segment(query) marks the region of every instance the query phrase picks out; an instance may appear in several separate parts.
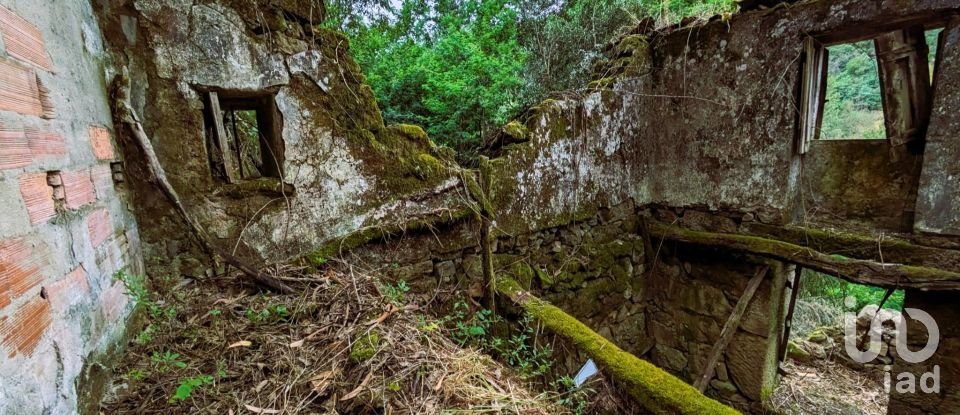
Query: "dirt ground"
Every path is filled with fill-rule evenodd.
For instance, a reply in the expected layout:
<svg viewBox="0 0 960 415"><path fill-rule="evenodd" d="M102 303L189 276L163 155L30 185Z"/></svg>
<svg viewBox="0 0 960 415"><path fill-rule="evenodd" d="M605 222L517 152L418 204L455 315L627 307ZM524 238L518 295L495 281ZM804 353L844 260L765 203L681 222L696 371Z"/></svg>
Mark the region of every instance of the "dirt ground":
<svg viewBox="0 0 960 415"><path fill-rule="evenodd" d="M278 295L238 283L236 275L201 281L167 281L167 295L159 295L131 284L141 299L140 314L146 322L133 338L114 374L115 378L101 407L101 414L200 413L233 414L425 414L454 412L536 414L595 413L631 413L636 411L607 381L599 377L585 390L559 387L539 379L524 379L509 367L472 347L462 347L450 338L448 325L404 298L404 292L362 273L329 270L312 274L302 269L282 267L273 270L273 275L298 288L300 295Z"/></svg>

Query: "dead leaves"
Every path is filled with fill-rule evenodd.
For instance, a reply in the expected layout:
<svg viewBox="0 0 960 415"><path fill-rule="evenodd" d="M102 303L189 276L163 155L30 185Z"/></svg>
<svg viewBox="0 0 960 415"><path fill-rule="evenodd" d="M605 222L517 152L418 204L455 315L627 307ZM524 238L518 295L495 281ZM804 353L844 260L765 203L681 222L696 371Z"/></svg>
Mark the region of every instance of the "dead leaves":
<svg viewBox="0 0 960 415"><path fill-rule="evenodd" d="M283 411L274 409L262 408L247 404L243 406L248 410L256 414L279 414Z"/></svg>
<svg viewBox="0 0 960 415"><path fill-rule="evenodd" d="M226 348L230 349L240 347L248 347L252 346L252 342L247 340L241 340L231 344Z"/></svg>

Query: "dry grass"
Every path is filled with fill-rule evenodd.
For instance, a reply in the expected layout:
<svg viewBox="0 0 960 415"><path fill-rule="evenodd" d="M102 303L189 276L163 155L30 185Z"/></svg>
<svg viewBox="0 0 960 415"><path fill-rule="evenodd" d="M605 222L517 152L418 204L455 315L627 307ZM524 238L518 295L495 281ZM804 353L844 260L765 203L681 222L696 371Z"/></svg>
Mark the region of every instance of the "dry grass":
<svg viewBox="0 0 960 415"><path fill-rule="evenodd" d="M878 372L857 372L842 365L826 361L820 361L808 366L789 361L782 364L789 374L782 378L780 386L771 398L771 406L775 413L795 415L806 414L815 415L828 414L851 415L886 415L888 396L883 388L882 374Z"/></svg>
<svg viewBox="0 0 960 415"><path fill-rule="evenodd" d="M131 344L115 372L116 379L101 409L104 414L135 413L299 414L368 413L399 414L467 413L566 414L567 408L557 405L558 394L541 392L486 355L472 349L460 347L443 334L445 330L412 305L403 306L386 299L371 276L328 271L322 275L297 274L299 270L284 269L276 274L303 288L303 295L278 296L239 288L235 279L185 283L174 289L164 306L176 309L176 316L152 318L154 329L149 341ZM169 401L185 379L205 375L212 382L195 387L189 397L179 402ZM358 362L355 342L376 337L369 358Z"/></svg>

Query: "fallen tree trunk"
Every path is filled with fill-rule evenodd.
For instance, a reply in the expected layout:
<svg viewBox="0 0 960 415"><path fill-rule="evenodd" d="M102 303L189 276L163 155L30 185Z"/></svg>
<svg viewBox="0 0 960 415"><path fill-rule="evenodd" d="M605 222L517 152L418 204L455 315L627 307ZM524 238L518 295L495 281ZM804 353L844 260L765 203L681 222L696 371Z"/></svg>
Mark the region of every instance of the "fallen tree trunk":
<svg viewBox="0 0 960 415"><path fill-rule="evenodd" d="M653 237L707 247L724 249L748 253L793 263L810 269L842 278L855 283L872 285L887 288L905 288L927 290L960 290L960 273L934 268L845 258L838 255L827 255L812 248L778 240L754 236L696 231L662 223L652 220L647 220L648 230Z"/></svg>
<svg viewBox="0 0 960 415"><path fill-rule="evenodd" d="M549 330L569 341L576 347L588 355L610 376L646 410L655 414L699 414L741 414L738 411L703 395L695 388L652 364L624 351L592 330L575 318L556 307L524 291L515 281L507 278L500 278L497 285L498 292L506 296L540 321Z"/></svg>
<svg viewBox="0 0 960 415"><path fill-rule="evenodd" d="M256 282L285 294L294 293L293 289L281 281L258 271L235 256L220 251L212 244L200 224L189 214L174 188L170 183L148 137L145 132L139 119L130 102L129 81L125 66L114 82L114 99L116 114L120 121L128 127L137 146L142 152L152 179L173 206L178 215L184 220L203 249L213 258L220 257Z"/></svg>

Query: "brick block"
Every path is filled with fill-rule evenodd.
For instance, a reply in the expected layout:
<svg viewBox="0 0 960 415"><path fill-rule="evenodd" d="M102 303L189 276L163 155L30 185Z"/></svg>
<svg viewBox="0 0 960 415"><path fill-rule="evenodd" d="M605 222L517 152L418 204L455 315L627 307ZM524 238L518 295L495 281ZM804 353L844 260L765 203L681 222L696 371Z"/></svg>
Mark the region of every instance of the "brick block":
<svg viewBox="0 0 960 415"><path fill-rule="evenodd" d="M35 73L31 69L24 67L9 60L0 58L0 111L11 111L26 115L41 116L44 112L40 97L40 93Z"/></svg>
<svg viewBox="0 0 960 415"><path fill-rule="evenodd" d="M46 299L38 296L24 304L11 318L4 318L0 323L0 336L2 343L8 351L8 355L11 359L19 353L30 357L51 322L50 306Z"/></svg>
<svg viewBox="0 0 960 415"><path fill-rule="evenodd" d="M5 7L0 6L0 34L2 34L6 50L9 55L48 71L51 71L51 63L46 53L44 40L40 31L37 27Z"/></svg>
<svg viewBox="0 0 960 415"><path fill-rule="evenodd" d="M58 156L66 155L65 141L63 136L58 133L43 130L35 128L24 128L24 134L28 142L30 151L35 156L41 155Z"/></svg>
<svg viewBox="0 0 960 415"><path fill-rule="evenodd" d="M33 247L23 238L0 241L0 308L6 307L16 298L26 293L39 284L43 278L41 271L48 263L46 247Z"/></svg>
<svg viewBox="0 0 960 415"><path fill-rule="evenodd" d="M30 220L31 224L36 224L44 222L54 217L56 213L54 201L53 188L48 185L48 176L46 172L39 173L31 173L20 176L19 181L21 195L26 207Z"/></svg>
<svg viewBox="0 0 960 415"><path fill-rule="evenodd" d="M105 128L97 126L93 126L89 128L90 142L95 156L100 160L115 160L115 155L110 132L110 131Z"/></svg>
<svg viewBox="0 0 960 415"><path fill-rule="evenodd" d="M111 170L110 165L106 164L98 165L91 168L91 176L98 199L104 200L112 194L114 185L113 174Z"/></svg>
<svg viewBox="0 0 960 415"><path fill-rule="evenodd" d="M30 164L31 160L31 151L27 138L21 129L0 123L0 169L11 169L24 167Z"/></svg>
<svg viewBox="0 0 960 415"><path fill-rule="evenodd" d="M74 305L82 302L89 297L91 292L87 274L82 265L78 267L56 282L44 287L46 293L46 297L54 311L61 313Z"/></svg>
<svg viewBox="0 0 960 415"><path fill-rule="evenodd" d="M60 174L64 188L67 208L72 209L78 209L84 205L95 201L96 197L89 171L84 170L82 171L62 171Z"/></svg>
<svg viewBox="0 0 960 415"><path fill-rule="evenodd" d="M87 219L87 228L92 246L98 247L106 241L114 231L112 220L109 213L106 209L100 209L90 214Z"/></svg>
<svg viewBox="0 0 960 415"><path fill-rule="evenodd" d="M129 302L124 285L118 281L105 291L101 297L101 312L105 323L109 325L113 325L123 317L123 313Z"/></svg>

